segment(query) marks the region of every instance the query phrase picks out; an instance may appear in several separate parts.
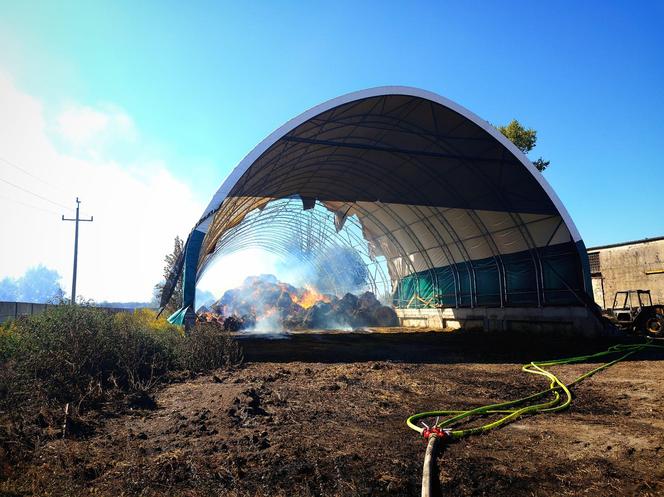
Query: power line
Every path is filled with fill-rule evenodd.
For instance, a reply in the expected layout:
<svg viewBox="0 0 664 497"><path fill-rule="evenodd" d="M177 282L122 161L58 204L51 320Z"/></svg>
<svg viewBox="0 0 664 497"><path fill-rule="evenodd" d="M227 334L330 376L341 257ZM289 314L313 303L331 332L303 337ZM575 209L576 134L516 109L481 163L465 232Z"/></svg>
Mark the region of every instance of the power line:
<svg viewBox="0 0 664 497"><path fill-rule="evenodd" d="M0 156L0 161L1 161L31 177L52 188L60 192L60 193L67 194L67 192L45 180L33 174L27 170L22 167L18 166L15 162L10 161L4 157Z"/></svg>
<svg viewBox="0 0 664 497"><path fill-rule="evenodd" d="M61 207L71 211L71 209L63 204L54 201L33 192L11 182L5 179L0 178L0 182L1 181L22 191L29 194L34 196L59 207Z"/></svg>
<svg viewBox="0 0 664 497"><path fill-rule="evenodd" d="M18 200L3 196L0 196L0 198L6 200L17 203L30 208L42 211L47 213L59 215L57 211L35 206Z"/></svg>

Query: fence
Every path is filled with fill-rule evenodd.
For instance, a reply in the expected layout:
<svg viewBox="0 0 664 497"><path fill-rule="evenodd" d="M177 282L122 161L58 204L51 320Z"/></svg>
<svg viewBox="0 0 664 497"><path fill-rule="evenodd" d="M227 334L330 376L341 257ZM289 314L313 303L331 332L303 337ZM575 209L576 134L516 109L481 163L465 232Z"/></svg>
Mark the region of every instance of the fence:
<svg viewBox="0 0 664 497"><path fill-rule="evenodd" d="M0 301L0 323L23 316L29 316L42 313L48 308L58 304L43 304L33 303ZM112 312L133 312L135 308L104 308Z"/></svg>

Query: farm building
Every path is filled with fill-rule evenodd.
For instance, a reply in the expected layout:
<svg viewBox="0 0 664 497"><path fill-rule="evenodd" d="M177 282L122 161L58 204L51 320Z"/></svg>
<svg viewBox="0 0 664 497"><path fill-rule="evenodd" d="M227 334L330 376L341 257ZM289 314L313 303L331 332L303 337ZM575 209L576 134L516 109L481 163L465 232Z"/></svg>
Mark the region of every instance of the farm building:
<svg viewBox="0 0 664 497"><path fill-rule="evenodd" d="M626 290L650 290L653 303L664 303L664 236L655 238L632 241L588 248L589 261L595 302L603 308L611 307L616 292Z"/></svg>
<svg viewBox="0 0 664 497"><path fill-rule="evenodd" d="M388 294L403 326L452 327L475 326L487 329L541 328L597 330L597 323L586 248L568 212L544 177L522 153L494 127L460 105L431 92L409 87L380 87L348 94L321 104L292 119L263 140L237 166L217 191L187 240L185 254L169 281L184 273L184 307L170 319L181 323L194 307L194 286L213 258L257 245L278 254L292 254L295 246L302 255L302 264L315 264L310 255L325 246L340 245L356 251L375 276L372 282L378 295Z"/></svg>

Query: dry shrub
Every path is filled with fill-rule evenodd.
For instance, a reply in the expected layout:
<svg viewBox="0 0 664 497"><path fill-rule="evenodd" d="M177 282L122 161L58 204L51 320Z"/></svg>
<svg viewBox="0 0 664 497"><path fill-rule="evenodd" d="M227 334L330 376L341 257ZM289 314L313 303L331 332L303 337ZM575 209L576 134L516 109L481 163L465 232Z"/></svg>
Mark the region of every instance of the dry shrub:
<svg viewBox="0 0 664 497"><path fill-rule="evenodd" d="M200 323L193 327L180 343L178 354L183 368L198 372L234 366L242 362L243 358L242 350L238 343L221 324L213 323Z"/></svg>
<svg viewBox="0 0 664 497"><path fill-rule="evenodd" d="M156 385L167 372L177 368L178 361L176 356L179 342L183 340L180 328L170 324L164 319L155 319L156 315L153 311L146 309L139 309L132 314L126 313L115 314L114 325L117 334L116 339L116 349L120 351L116 370L122 385L132 391L147 393Z"/></svg>
<svg viewBox="0 0 664 497"><path fill-rule="evenodd" d="M150 325L144 313L126 313L114 315L105 310L88 306L57 306L40 315L15 321L9 325L6 335L11 340L7 362L11 362L17 375L32 379L49 398L62 403L74 403L78 409L94 404L97 398L110 388L129 390L142 389L144 384L165 373L175 365L175 350L177 341L181 338L178 328L170 325Z"/></svg>
<svg viewBox="0 0 664 497"><path fill-rule="evenodd" d="M155 405L148 393L171 371L184 368L201 371L237 364L242 358L240 348L228 333L215 327L197 327L186 337L180 328L170 324L164 319L156 319L156 314L149 310L115 314L103 309L85 305L63 305L50 308L42 314L16 320L0 326L0 459L14 460L35 450L43 440L62 436L64 423L69 436L83 436L91 431L93 423L88 422L87 415L116 404L130 403L143 407Z"/></svg>

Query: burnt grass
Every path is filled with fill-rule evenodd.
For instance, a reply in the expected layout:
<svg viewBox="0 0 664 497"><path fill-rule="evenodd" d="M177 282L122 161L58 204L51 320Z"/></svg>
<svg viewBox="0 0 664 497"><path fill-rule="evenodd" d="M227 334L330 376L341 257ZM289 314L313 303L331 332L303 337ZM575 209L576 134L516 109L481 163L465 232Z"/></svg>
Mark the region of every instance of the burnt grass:
<svg viewBox="0 0 664 497"><path fill-rule="evenodd" d="M146 399L100 411L92 429L76 436L43 442L34 456L19 463L1 465L0 495L105 496L415 496L419 494L425 442L404 424L409 414L437 408L466 408L519 397L543 388L543 381L520 372L520 364L534 359L555 358L604 349L616 340L585 341L574 338L549 339L487 334L403 333L298 334L282 340L243 338L245 364L208 373L175 375ZM561 413L526 417L498 430L443 445L438 461L440 485L444 495L467 496L629 495L652 496L664 494L664 354L641 353L575 386L573 406ZM562 378L568 380L592 367L592 363L557 367Z"/></svg>

